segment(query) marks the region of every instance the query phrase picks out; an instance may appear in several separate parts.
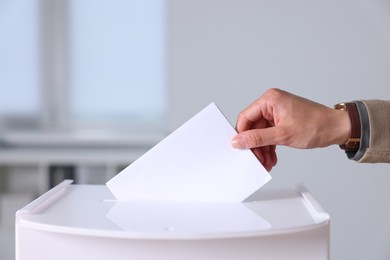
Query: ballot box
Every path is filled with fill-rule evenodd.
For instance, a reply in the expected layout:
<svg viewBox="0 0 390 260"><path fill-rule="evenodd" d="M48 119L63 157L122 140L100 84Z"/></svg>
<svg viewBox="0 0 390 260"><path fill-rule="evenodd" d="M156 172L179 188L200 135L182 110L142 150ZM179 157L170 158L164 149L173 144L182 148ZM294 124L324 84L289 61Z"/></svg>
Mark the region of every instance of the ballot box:
<svg viewBox="0 0 390 260"><path fill-rule="evenodd" d="M161 259L200 259L205 260L228 259L297 259L302 260L329 259L329 216L302 185L289 189L271 190L261 189L242 203L167 203L132 201L116 201L105 185L73 185L71 180L66 180L20 210L16 214L16 260L26 260L113 259L117 260L128 259L146 260Z"/></svg>

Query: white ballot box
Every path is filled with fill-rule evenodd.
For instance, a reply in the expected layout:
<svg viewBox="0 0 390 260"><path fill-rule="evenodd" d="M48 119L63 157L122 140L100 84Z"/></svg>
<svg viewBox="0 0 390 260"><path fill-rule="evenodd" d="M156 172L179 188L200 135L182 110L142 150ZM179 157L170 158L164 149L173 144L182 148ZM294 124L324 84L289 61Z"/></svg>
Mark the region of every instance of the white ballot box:
<svg viewBox="0 0 390 260"><path fill-rule="evenodd" d="M113 259L117 260L128 259L146 260L157 259L200 259L205 260L256 259L291 260L295 259L304 260L329 259L329 217L304 187L297 187L293 189L273 190L259 190L242 203L161 203L134 201L116 201L105 185L71 185L72 181L64 181L16 213L16 260L26 260Z"/></svg>

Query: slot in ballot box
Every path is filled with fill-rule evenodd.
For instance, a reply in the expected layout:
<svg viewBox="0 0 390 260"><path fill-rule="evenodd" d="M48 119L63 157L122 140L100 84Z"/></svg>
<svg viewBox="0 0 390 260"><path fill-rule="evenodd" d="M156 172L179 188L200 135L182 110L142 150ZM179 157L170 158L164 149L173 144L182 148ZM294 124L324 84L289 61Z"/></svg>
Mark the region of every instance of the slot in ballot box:
<svg viewBox="0 0 390 260"><path fill-rule="evenodd" d="M148 259L211 259L274 259L300 259L329 259L329 217L304 187L271 191L261 190L255 193L242 203L161 203L125 201L116 201L105 185L73 185L71 180L66 180L20 210L16 214L16 259L20 260L105 259L135 259L139 260Z"/></svg>

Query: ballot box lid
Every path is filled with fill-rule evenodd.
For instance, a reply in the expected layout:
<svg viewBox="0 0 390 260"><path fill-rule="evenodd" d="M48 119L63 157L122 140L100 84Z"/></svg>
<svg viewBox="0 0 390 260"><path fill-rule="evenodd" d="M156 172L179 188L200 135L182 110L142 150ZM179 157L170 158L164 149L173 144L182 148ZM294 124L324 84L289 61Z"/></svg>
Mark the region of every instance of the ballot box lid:
<svg viewBox="0 0 390 260"><path fill-rule="evenodd" d="M290 189L268 190L260 190L241 203L169 203L126 201L116 201L106 185L74 185L71 180L66 180L44 194L23 208L16 212L16 226L29 228L45 232L51 232L80 235L134 239L207 239L230 238L257 236L266 236L299 232L322 227L329 224L329 216L321 207L306 188L302 185Z"/></svg>

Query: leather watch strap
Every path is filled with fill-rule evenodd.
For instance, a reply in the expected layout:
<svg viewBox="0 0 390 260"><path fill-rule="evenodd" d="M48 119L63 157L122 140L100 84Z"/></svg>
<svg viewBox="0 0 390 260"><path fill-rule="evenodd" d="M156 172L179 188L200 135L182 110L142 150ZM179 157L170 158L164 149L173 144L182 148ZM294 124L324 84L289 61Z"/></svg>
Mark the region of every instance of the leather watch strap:
<svg viewBox="0 0 390 260"><path fill-rule="evenodd" d="M350 152L358 150L360 145L361 131L361 126L359 113L355 102L347 102L345 103L341 103L336 105L335 108L337 109L344 110L348 112L351 123L351 131L350 136L346 143L340 145L340 148L346 151L350 151Z"/></svg>

